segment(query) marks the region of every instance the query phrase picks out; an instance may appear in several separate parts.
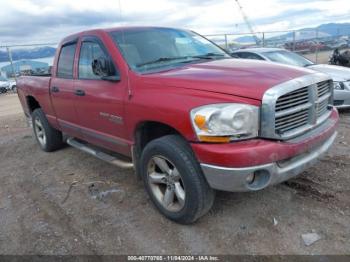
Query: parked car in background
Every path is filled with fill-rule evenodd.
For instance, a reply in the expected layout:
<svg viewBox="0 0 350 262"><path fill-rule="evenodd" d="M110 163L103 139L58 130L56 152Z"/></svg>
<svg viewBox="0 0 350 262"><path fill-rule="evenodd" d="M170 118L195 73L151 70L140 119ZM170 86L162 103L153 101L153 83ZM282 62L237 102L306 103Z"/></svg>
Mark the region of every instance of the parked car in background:
<svg viewBox="0 0 350 262"><path fill-rule="evenodd" d="M245 49L237 50L231 53L234 58L253 59L257 60L261 60L302 67L306 67L316 71L325 73L331 76L334 82L334 105L338 108L350 108L350 69L345 67L333 65L321 64L316 64L302 56L293 52L284 49L274 48L251 48L249 49Z"/></svg>
<svg viewBox="0 0 350 262"><path fill-rule="evenodd" d="M6 93L8 91L10 83L9 85L9 83L7 79L1 76L0 77L0 93Z"/></svg>
<svg viewBox="0 0 350 262"><path fill-rule="evenodd" d="M339 49L335 49L330 57L329 62L329 64L333 65L337 65L341 66L350 67L350 51L348 50L347 50L343 52L339 51Z"/></svg>
<svg viewBox="0 0 350 262"><path fill-rule="evenodd" d="M9 91L16 92L17 90L17 85L15 80L10 80L2 76L0 76L0 91L1 93L5 93Z"/></svg>
<svg viewBox="0 0 350 262"><path fill-rule="evenodd" d="M292 178L315 163L332 145L337 134L338 116L337 110L332 106L332 80L328 75L307 69L254 61L237 61L219 47L192 31L157 27L125 27L82 32L65 38L58 47L51 76L23 76L18 79L18 94L26 116L31 120L38 145L45 151L53 151L61 148L64 142L117 166L134 169L143 180L145 188L154 204L163 215L179 223L192 223L209 211L214 201L215 190L234 191L256 191Z"/></svg>
<svg viewBox="0 0 350 262"><path fill-rule="evenodd" d="M17 84L15 80L8 80L9 84L8 90L9 90L13 92L17 92Z"/></svg>

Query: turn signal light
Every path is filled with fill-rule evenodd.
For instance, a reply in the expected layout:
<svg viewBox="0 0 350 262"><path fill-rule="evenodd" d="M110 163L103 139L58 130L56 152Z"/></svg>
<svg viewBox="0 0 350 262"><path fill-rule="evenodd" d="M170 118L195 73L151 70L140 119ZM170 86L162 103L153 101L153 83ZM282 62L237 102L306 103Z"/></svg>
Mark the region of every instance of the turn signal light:
<svg viewBox="0 0 350 262"><path fill-rule="evenodd" d="M205 124L206 126L206 120L205 116L201 115L196 115L194 119L194 121L198 128L204 130L202 129L206 129Z"/></svg>
<svg viewBox="0 0 350 262"><path fill-rule="evenodd" d="M212 136L199 136L199 140L203 142L218 143L226 143L230 142L230 137Z"/></svg>

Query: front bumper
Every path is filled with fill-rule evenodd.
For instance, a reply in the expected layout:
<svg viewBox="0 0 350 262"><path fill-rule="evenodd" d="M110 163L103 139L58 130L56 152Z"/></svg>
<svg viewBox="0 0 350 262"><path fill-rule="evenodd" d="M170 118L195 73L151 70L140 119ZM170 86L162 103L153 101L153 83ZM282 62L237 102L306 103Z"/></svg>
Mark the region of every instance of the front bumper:
<svg viewBox="0 0 350 262"><path fill-rule="evenodd" d="M319 147L313 150L286 161L276 162L263 165L244 168L228 168L204 164L201 164L202 169L207 181L212 188L219 190L236 192L245 191L254 191L262 189L270 185L273 185L284 181L296 176L308 168L315 164L318 158L322 156L331 146L336 138L337 132L335 132L327 141ZM255 174L252 182L252 174Z"/></svg>
<svg viewBox="0 0 350 262"><path fill-rule="evenodd" d="M336 128L338 124L338 115L335 110L329 119L324 123L315 129L310 131L302 136L285 142L277 141L261 140L261 142L251 141L239 142L231 144L222 144L221 147L222 152L221 157L217 158L215 163L206 162L202 161L204 152L202 148L206 148L209 153L215 152L219 153L220 144L215 146L215 150L210 150L212 145L191 145L195 152L201 163L201 167L208 183L213 189L236 192L260 190L270 185L276 184L296 176L314 164L332 145L337 135ZM236 162L233 166L227 162ZM230 152L227 148L231 148Z"/></svg>
<svg viewBox="0 0 350 262"><path fill-rule="evenodd" d="M350 108L350 91L346 90L334 90L334 106L339 109L346 108Z"/></svg>

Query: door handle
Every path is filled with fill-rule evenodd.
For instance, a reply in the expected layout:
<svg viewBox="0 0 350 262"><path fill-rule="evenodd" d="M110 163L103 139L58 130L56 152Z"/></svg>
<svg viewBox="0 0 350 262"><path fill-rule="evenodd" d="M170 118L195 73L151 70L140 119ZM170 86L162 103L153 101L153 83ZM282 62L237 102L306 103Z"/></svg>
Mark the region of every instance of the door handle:
<svg viewBox="0 0 350 262"><path fill-rule="evenodd" d="M58 87L54 86L51 88L51 91L54 93L58 93L60 91Z"/></svg>
<svg viewBox="0 0 350 262"><path fill-rule="evenodd" d="M85 91L83 90L77 89L79 90L75 90L75 95L80 96L85 96Z"/></svg>

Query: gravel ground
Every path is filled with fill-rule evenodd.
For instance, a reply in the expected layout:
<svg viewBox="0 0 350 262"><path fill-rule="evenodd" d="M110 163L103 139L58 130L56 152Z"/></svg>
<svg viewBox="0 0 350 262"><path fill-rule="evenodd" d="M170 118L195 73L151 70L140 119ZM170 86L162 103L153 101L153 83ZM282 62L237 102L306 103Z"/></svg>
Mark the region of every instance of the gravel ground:
<svg viewBox="0 0 350 262"><path fill-rule="evenodd" d="M297 178L287 182L258 192L248 193L234 193L218 192L215 204L210 213L193 225L189 226L178 225L164 218L155 210L143 189L142 184L131 171L126 172L70 147L51 153L43 153L35 143L31 129L27 128L15 95L0 96L0 254L184 254L262 254L266 255L281 254L348 254L350 250L350 161L349 111L342 112L338 138L332 150L315 166ZM304 245L301 235L313 232L319 234L322 239L309 246Z"/></svg>

